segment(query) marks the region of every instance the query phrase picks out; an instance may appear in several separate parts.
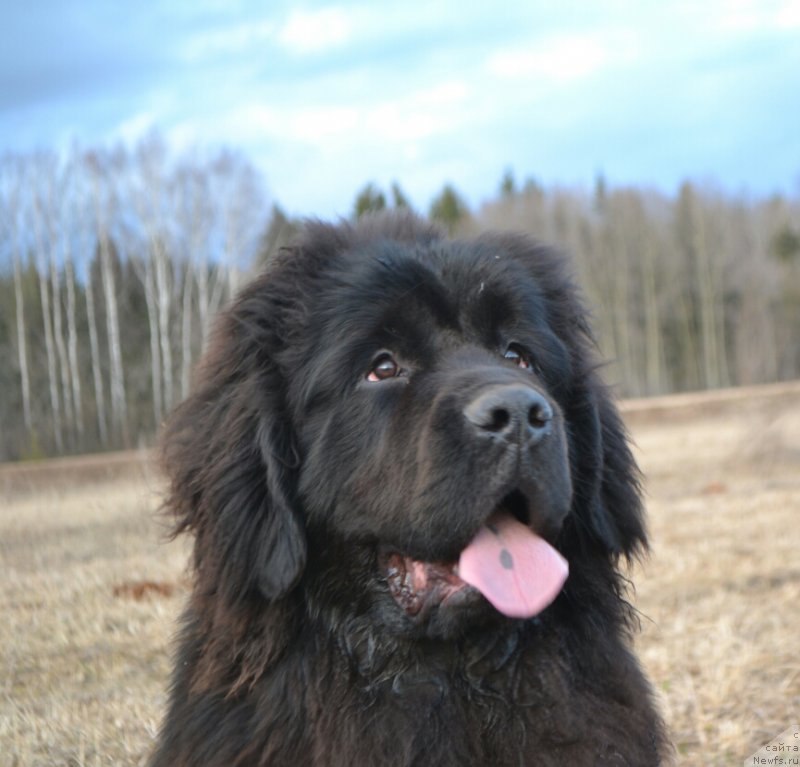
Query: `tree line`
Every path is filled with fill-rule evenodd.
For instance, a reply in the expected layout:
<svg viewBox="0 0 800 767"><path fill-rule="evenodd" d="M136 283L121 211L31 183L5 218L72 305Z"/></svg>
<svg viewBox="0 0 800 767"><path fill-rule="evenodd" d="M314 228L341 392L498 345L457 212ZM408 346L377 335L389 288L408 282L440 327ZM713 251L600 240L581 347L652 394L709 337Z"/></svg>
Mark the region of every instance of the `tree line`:
<svg viewBox="0 0 800 767"><path fill-rule="evenodd" d="M156 134L129 150L121 146L108 150L73 150L65 157L46 152L0 159L0 352L5 363L0 368L0 460L126 447L150 442L165 413L188 392L192 368L207 337L212 316L236 290L253 265L263 228L266 195L261 177L246 157L227 151L205 154L189 152L174 159Z"/></svg>
<svg viewBox="0 0 800 767"><path fill-rule="evenodd" d="M495 196L472 212L462 196L448 183L431 203L428 214L454 235L468 235L487 229L523 231L546 243L554 243L569 254L575 275L592 309L602 356L607 360L606 378L625 396L640 396L786 380L800 376L800 200L777 195L762 200L731 196L685 182L674 198L650 189L610 188L601 174L592 189L545 188L531 178L519 185L510 171L505 172ZM356 198L354 216L389 207L406 207L394 184L390 197L369 183Z"/></svg>
<svg viewBox="0 0 800 767"><path fill-rule="evenodd" d="M472 226L523 229L572 252L576 274L593 308L601 349L610 364L606 375L626 396L640 396L786 380L800 376L800 200L777 195L762 200L731 196L685 182L674 197L638 188L609 189L601 176L591 192L557 189L545 190L531 181L518 190L506 179L497 199L484 206Z"/></svg>
<svg viewBox="0 0 800 767"><path fill-rule="evenodd" d="M46 152L0 157L0 355L0 461L150 444L166 412L189 391L192 367L204 348L213 315L273 253L291 239L299 224L276 205L269 206L263 178L245 156L230 151L170 153L156 133L131 148L73 149L64 156ZM490 228L522 230L571 252L577 278L592 305L602 353L612 361L605 375L628 396L779 380L800 376L800 200L783 196L760 199L737 198L686 183L674 197L636 188L609 188L601 176L592 190L545 188L531 179L520 185L506 172L495 197L473 210L453 186L447 183L425 212L455 236ZM355 197L351 217L382 209L413 207L397 182L386 193L370 182Z"/></svg>

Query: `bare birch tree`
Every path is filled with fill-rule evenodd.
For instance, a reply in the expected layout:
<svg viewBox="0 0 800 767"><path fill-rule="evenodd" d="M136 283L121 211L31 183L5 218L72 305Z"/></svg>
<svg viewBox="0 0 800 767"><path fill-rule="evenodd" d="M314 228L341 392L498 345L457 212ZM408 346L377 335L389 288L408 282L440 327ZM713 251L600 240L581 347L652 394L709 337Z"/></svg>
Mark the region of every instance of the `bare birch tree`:
<svg viewBox="0 0 800 767"><path fill-rule="evenodd" d="M192 266L191 260L187 259L184 263L181 313L182 311L181 340L181 377L180 381L182 398L188 396L190 385L190 375L192 363L192 333L193 321L192 303L193 289Z"/></svg>
<svg viewBox="0 0 800 767"><path fill-rule="evenodd" d="M18 243L15 237L13 246L13 258L16 318L18 349L18 358L20 370L24 423L26 430L29 434L33 430L31 411L30 376L28 366L24 304L24 294L22 285L21 262Z"/></svg>
<svg viewBox="0 0 800 767"><path fill-rule="evenodd" d="M90 344L90 350L99 436L103 446L107 446L109 441L105 401L104 386L101 368L97 320L94 296L94 280L90 266L86 273L85 296L87 312L87 320Z"/></svg>
<svg viewBox="0 0 800 767"><path fill-rule="evenodd" d="M222 152L214 164L214 173L216 184L215 194L219 195L217 204L220 209L221 225L224 236L223 251L222 255L227 266L228 295L235 295L239 288L242 276L251 265L246 262L246 254L254 251L264 219L264 198L259 178L252 166L238 155L228 152Z"/></svg>
<svg viewBox="0 0 800 767"><path fill-rule="evenodd" d="M26 434L30 436L33 432L33 420L31 416L31 391L30 372L28 368L28 347L25 320L25 295L22 282L22 227L20 223L20 199L23 185L22 166L15 158L8 156L3 158L0 168L0 218L3 222L14 268L14 308L17 336L17 362L19 366L20 386L22 393L22 415Z"/></svg>
<svg viewBox="0 0 800 767"><path fill-rule="evenodd" d="M155 408L157 412L169 410L173 403L173 368L170 323L172 308L171 262L167 247L168 228L167 223L169 205L167 181L164 175L166 162L166 148L157 136L150 136L137 147L135 175L131 180L131 193L146 240L148 255L146 291L151 296L148 300L148 317L154 308L157 332L158 355L154 358L154 371L157 363L161 373L160 395L161 404ZM151 324L151 350L153 345L152 336L153 326ZM162 419L157 414L157 424Z"/></svg>
<svg viewBox="0 0 800 767"><path fill-rule="evenodd" d="M49 267L51 288L53 324L53 332L58 359L58 365L61 381L62 401L66 420L70 429L75 429L75 418L73 406L73 395L69 367L67 349L63 331L63 325L60 276L56 260L56 254L54 246L51 250ZM55 231L53 233L53 240L55 240Z"/></svg>
<svg viewBox="0 0 800 767"><path fill-rule="evenodd" d="M699 349L700 356L696 358L695 364L698 369L698 386L715 388L725 384L728 379L725 352L724 323L720 321L721 303L721 293L724 288L723 275L709 239L708 225L702 202L691 184L687 183L682 186L676 205L676 239L688 269L688 283L692 288L692 293L687 297L684 309L687 315L685 322L685 349Z"/></svg>
<svg viewBox="0 0 800 767"><path fill-rule="evenodd" d="M146 254L143 258L134 258L134 267L137 275L143 286L147 310L150 347L152 397L154 421L157 425L161 422L163 415L162 377L161 368L161 353L159 339L159 332L158 315L153 262Z"/></svg>
<svg viewBox="0 0 800 767"><path fill-rule="evenodd" d="M692 231L692 238L698 284L704 378L706 387L716 388L725 384L727 380L725 361L724 334L718 315L720 306L719 293L723 287L721 275L717 268L717 260L711 246L707 221L699 202L693 198L694 216Z"/></svg>
<svg viewBox="0 0 800 767"><path fill-rule="evenodd" d="M112 420L117 433L126 445L128 441L127 408L122 360L117 297L112 258L112 246L110 236L110 220L109 209L113 195L107 172L103 180L107 186L105 193L101 185L101 174L108 169L103 167L102 160L97 154L91 154L87 159L93 182L93 198L100 259L102 288L105 302L110 368L110 385Z"/></svg>
<svg viewBox="0 0 800 767"><path fill-rule="evenodd" d="M71 248L67 238L64 256L64 265L67 294L68 351L69 366L75 421L79 442L83 443L84 429L80 369L78 361L78 336L76 324L76 305L75 274Z"/></svg>
<svg viewBox="0 0 800 767"><path fill-rule="evenodd" d="M62 453L64 447L62 427L61 403L59 397L57 364L52 319L52 315L48 277L50 257L49 251L53 244L46 240L45 224L47 199L47 187L50 182L48 176L51 171L51 159L45 156L39 156L31 169L34 175L28 180L33 184L31 213L36 247L36 260L39 283L47 362L49 388L54 437L57 451Z"/></svg>
<svg viewBox="0 0 800 767"><path fill-rule="evenodd" d="M30 435L33 429L31 406L30 375L28 363L21 253L20 196L23 181L20 164L9 157L3 160L0 193L5 213L4 217L13 264L17 350L23 406L23 414L25 430Z"/></svg>
<svg viewBox="0 0 800 767"><path fill-rule="evenodd" d="M92 268L94 257L99 251L93 183L94 175L90 158L75 150L69 166L73 176L71 180L69 214L75 237L75 249L68 239L64 257L68 299L69 355L74 384L75 404L80 434L84 428L80 366L78 347L86 341L78 337L76 317L78 307L76 268L83 276L82 294L85 302L90 361L98 436L102 447L108 446L109 440L107 420L105 390L102 372L101 354L95 298L95 280Z"/></svg>
<svg viewBox="0 0 800 767"><path fill-rule="evenodd" d="M208 271L209 253L209 234L213 224L214 206L208 195L209 180L206 168L195 159L195 163L185 162L176 171L176 217L184 237L185 251L181 254L183 266L181 348L181 397L187 396L189 390L190 374L193 358L193 339L195 304L199 327L200 347L204 346L207 333L209 306Z"/></svg>

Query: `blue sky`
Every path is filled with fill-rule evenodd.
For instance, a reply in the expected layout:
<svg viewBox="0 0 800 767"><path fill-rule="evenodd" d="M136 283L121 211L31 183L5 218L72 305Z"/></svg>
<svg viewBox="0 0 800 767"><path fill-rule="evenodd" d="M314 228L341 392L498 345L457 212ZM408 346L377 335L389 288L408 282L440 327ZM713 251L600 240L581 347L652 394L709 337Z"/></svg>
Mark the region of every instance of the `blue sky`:
<svg viewBox="0 0 800 767"><path fill-rule="evenodd" d="M419 3L341 2L256 2L212 0L133 2L39 0L29 3L5 3L0 41L0 152L135 140L155 127L176 147L224 145L242 149L264 173L271 196L292 213L325 217L350 213L355 192L370 179L385 187L395 179L422 210L446 181L454 184L474 207L493 195L506 167L520 180L532 175L542 183L589 186L601 170L611 185L638 184L673 192L684 178L709 183L733 194L800 193L800 1L659 2L624 0L494 3L448 0Z"/></svg>

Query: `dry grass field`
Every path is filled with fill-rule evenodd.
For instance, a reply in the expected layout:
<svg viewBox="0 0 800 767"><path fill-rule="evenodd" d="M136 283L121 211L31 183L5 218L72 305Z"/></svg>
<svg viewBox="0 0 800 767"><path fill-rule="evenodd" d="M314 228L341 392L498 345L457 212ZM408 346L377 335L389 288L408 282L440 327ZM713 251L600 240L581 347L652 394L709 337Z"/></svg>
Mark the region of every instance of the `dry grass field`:
<svg viewBox="0 0 800 767"><path fill-rule="evenodd" d="M643 627L637 648L656 685L676 746L679 765L741 765L747 756L800 718L800 384L626 403L625 411L646 476L653 547L649 559L632 573ZM156 513L161 482L143 460L131 455L0 467L0 766L141 765L152 743L165 700L171 638L186 591L186 541L167 543Z"/></svg>

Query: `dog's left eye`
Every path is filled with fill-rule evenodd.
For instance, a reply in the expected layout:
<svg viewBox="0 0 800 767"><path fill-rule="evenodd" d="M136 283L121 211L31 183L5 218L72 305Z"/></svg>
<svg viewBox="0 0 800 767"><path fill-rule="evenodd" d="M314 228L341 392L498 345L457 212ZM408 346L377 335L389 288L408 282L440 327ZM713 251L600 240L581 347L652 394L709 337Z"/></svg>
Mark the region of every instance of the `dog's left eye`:
<svg viewBox="0 0 800 767"><path fill-rule="evenodd" d="M510 344L504 354L505 359L523 369L532 370L533 366L527 354L516 344Z"/></svg>
<svg viewBox="0 0 800 767"><path fill-rule="evenodd" d="M390 354L386 353L379 356L375 361L372 368L366 377L367 381L373 382L377 382L396 377L400 374L401 370L395 359Z"/></svg>

